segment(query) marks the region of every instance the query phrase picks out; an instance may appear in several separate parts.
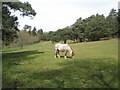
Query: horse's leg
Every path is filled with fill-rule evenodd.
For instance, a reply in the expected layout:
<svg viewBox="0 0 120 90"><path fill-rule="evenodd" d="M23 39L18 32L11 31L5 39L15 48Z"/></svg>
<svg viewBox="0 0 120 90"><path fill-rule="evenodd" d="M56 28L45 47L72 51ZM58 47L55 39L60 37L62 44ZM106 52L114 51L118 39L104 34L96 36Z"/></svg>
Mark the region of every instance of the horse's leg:
<svg viewBox="0 0 120 90"><path fill-rule="evenodd" d="M55 50L55 58L57 58L58 54L58 50L56 48Z"/></svg>
<svg viewBox="0 0 120 90"><path fill-rule="evenodd" d="M57 50L55 50L55 58L57 58Z"/></svg>
<svg viewBox="0 0 120 90"><path fill-rule="evenodd" d="M59 53L59 50L57 50L57 55L60 59Z"/></svg>
<svg viewBox="0 0 120 90"><path fill-rule="evenodd" d="M64 58L67 59L66 54L67 56L67 51L65 51Z"/></svg>

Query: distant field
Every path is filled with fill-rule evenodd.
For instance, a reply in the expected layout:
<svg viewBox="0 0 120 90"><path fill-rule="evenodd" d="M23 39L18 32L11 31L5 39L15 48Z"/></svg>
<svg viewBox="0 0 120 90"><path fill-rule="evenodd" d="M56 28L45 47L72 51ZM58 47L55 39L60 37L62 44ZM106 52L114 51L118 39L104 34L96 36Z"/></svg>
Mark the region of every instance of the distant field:
<svg viewBox="0 0 120 90"><path fill-rule="evenodd" d="M2 61L3 65L2 70L3 78L2 83L3 81L3 88L118 88L118 40L107 40L107 41L87 42L73 44L69 44L73 49L75 53L75 58L73 59L68 59L60 58L55 59L54 56L54 45L56 45L49 42L43 42L36 44L23 47L23 49L17 48L7 48L3 50L3 59ZM61 56L63 56L63 53L60 53Z"/></svg>

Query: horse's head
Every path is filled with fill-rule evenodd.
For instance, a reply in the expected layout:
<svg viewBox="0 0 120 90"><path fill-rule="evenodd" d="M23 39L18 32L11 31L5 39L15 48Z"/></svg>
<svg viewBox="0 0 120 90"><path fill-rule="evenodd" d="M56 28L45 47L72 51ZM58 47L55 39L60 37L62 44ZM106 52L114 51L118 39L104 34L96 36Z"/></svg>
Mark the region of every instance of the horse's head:
<svg viewBox="0 0 120 90"><path fill-rule="evenodd" d="M70 57L73 58L74 58L74 52L72 52Z"/></svg>

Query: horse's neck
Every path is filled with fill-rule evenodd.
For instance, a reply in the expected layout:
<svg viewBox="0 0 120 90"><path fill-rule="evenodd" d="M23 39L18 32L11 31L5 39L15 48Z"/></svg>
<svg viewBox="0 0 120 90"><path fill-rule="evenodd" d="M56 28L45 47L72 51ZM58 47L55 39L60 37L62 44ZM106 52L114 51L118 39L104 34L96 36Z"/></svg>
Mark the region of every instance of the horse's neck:
<svg viewBox="0 0 120 90"><path fill-rule="evenodd" d="M69 51L71 57L73 51L72 51L71 47L68 51Z"/></svg>

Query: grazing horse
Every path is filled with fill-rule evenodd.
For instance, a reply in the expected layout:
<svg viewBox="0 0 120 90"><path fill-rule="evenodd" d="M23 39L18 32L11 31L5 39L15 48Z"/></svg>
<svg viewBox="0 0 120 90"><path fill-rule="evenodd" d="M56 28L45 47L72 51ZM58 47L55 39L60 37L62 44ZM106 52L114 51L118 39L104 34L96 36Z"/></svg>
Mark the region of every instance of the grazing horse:
<svg viewBox="0 0 120 90"><path fill-rule="evenodd" d="M55 58L59 57L60 58L59 54L60 50L62 52L64 52L64 56L65 60L67 57L66 56L68 51L70 55L70 58L74 58L74 54L72 48L67 44L61 44L59 43L55 45Z"/></svg>

